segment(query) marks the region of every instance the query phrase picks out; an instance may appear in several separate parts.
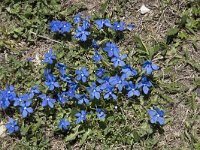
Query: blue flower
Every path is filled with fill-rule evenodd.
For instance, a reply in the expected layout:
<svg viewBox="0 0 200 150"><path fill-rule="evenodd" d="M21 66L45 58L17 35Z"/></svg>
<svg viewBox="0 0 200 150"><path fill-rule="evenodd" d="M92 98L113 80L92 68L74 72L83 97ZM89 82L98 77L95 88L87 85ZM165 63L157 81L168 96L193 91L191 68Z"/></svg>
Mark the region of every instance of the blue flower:
<svg viewBox="0 0 200 150"><path fill-rule="evenodd" d="M113 26L111 27L117 31L123 31L124 29L125 23L123 22L115 22Z"/></svg>
<svg viewBox="0 0 200 150"><path fill-rule="evenodd" d="M1 94L0 96L0 108L4 109L8 108L10 104L9 100L2 98Z"/></svg>
<svg viewBox="0 0 200 150"><path fill-rule="evenodd" d="M50 69L45 69L45 74L44 72L45 76L45 84L48 88L50 90L54 90L55 87L60 87L59 83L57 82L56 81L56 77L52 74L50 73Z"/></svg>
<svg viewBox="0 0 200 150"><path fill-rule="evenodd" d="M65 64L61 63L57 63L56 66L59 70L60 73L63 77L65 75L66 69L67 68Z"/></svg>
<svg viewBox="0 0 200 150"><path fill-rule="evenodd" d="M69 88L72 89L76 90L78 87L78 83L74 82L70 82L72 83L69 83Z"/></svg>
<svg viewBox="0 0 200 150"><path fill-rule="evenodd" d="M68 97L72 99L73 97L74 99L75 95L76 89L70 88L66 93Z"/></svg>
<svg viewBox="0 0 200 150"><path fill-rule="evenodd" d="M93 98L100 99L100 91L101 91L99 87L97 87L95 82L93 82L91 87L87 87L87 89L90 93L90 99L95 99Z"/></svg>
<svg viewBox="0 0 200 150"><path fill-rule="evenodd" d="M137 85L133 84L132 81L129 81L128 84L128 88L126 89L130 92L128 92L128 97L132 97L133 95L138 96L140 96L140 93L138 89L137 90Z"/></svg>
<svg viewBox="0 0 200 150"><path fill-rule="evenodd" d="M61 129L67 130L69 128L70 124L70 122L64 118L62 118L59 123L58 128Z"/></svg>
<svg viewBox="0 0 200 150"><path fill-rule="evenodd" d="M87 40L87 36L90 35L90 32L85 30L85 28L80 26L78 26L76 30L76 33L74 37L76 40L78 38L82 41L86 41Z"/></svg>
<svg viewBox="0 0 200 150"><path fill-rule="evenodd" d="M28 94L24 94L20 95L20 96L15 98L14 101L14 106L20 106L28 101L30 101L31 98L30 98Z"/></svg>
<svg viewBox="0 0 200 150"><path fill-rule="evenodd" d="M61 27L62 27L62 23L60 21L54 20L51 22L50 21L50 26L51 32L59 32Z"/></svg>
<svg viewBox="0 0 200 150"><path fill-rule="evenodd" d="M70 84L69 82L69 90L66 92L65 92L68 97L72 99L73 98L75 97L76 90L78 86L79 85L75 82L71 82Z"/></svg>
<svg viewBox="0 0 200 150"><path fill-rule="evenodd" d="M84 30L88 29L90 27L90 23L89 20L85 19L87 20L83 20L83 26Z"/></svg>
<svg viewBox="0 0 200 150"><path fill-rule="evenodd" d="M99 30L103 28L104 25L108 27L111 27L112 26L109 19L104 19L106 20L100 19L102 20L96 20L95 22L98 27Z"/></svg>
<svg viewBox="0 0 200 150"><path fill-rule="evenodd" d="M105 119L105 117L106 115L104 110L100 108L96 108L97 116L98 119Z"/></svg>
<svg viewBox="0 0 200 150"><path fill-rule="evenodd" d="M129 26L128 24L126 28L130 31L132 31L135 27L135 25L131 24L129 24Z"/></svg>
<svg viewBox="0 0 200 150"><path fill-rule="evenodd" d="M96 50L100 49L99 48L99 46L95 40L93 40L92 43L92 47Z"/></svg>
<svg viewBox="0 0 200 150"><path fill-rule="evenodd" d="M11 134L15 132L19 131L19 128L16 121L12 118L9 118L9 123L8 123L5 125L7 130L8 130L9 134Z"/></svg>
<svg viewBox="0 0 200 150"><path fill-rule="evenodd" d="M11 86L6 86L6 90L5 90L7 97L10 101L13 101L16 96L16 94L14 90L15 90L14 87L15 86L9 85Z"/></svg>
<svg viewBox="0 0 200 150"><path fill-rule="evenodd" d="M86 105L89 104L89 100L87 98L85 93L81 95L77 94L76 93L76 97L75 95L76 99L78 99L78 104L82 104L85 103Z"/></svg>
<svg viewBox="0 0 200 150"><path fill-rule="evenodd" d="M61 80L65 82L70 83L72 82L71 77L69 75L63 74L65 75L61 75L60 78Z"/></svg>
<svg viewBox="0 0 200 150"><path fill-rule="evenodd" d="M137 71L132 68L131 66L127 65L122 68L123 75L127 78L133 75L137 75Z"/></svg>
<svg viewBox="0 0 200 150"><path fill-rule="evenodd" d="M115 68L118 66L121 66L122 67L126 65L124 61L122 60L124 59L128 56L125 54L121 55L123 56L114 57L111 59L111 63L112 61Z"/></svg>
<svg viewBox="0 0 200 150"><path fill-rule="evenodd" d="M110 85L108 85L104 90L105 96L104 94L104 99L109 99L111 96L115 101L117 98L117 96L113 93L114 91L114 87Z"/></svg>
<svg viewBox="0 0 200 150"><path fill-rule="evenodd" d="M127 81L126 81L124 76L119 77L117 74L116 76L112 77L110 77L109 82L112 86L116 86L117 85L119 91L122 91L123 87L127 84Z"/></svg>
<svg viewBox="0 0 200 150"><path fill-rule="evenodd" d="M33 109L30 107L28 107L32 104L31 103L30 101L26 101L26 102L21 104L20 107L21 105L20 110L21 114L22 112L22 118L26 118L29 113L33 113Z"/></svg>
<svg viewBox="0 0 200 150"><path fill-rule="evenodd" d="M116 44L109 42L107 42L105 48L104 46L103 50L108 53L108 57L114 57L112 56L118 57L119 55L119 50L117 46L116 45Z"/></svg>
<svg viewBox="0 0 200 150"><path fill-rule="evenodd" d="M150 122L153 124L158 122L160 125L164 125L164 120L163 115L164 117L164 111L159 109L160 108L155 107L154 110L149 109L148 112L151 118Z"/></svg>
<svg viewBox="0 0 200 150"><path fill-rule="evenodd" d="M59 93L57 94L58 100L58 102L61 104L63 104L67 102L67 98L65 97L66 93Z"/></svg>
<svg viewBox="0 0 200 150"><path fill-rule="evenodd" d="M53 64L53 60L57 59L56 58L56 57L55 53L54 55L52 49L48 51L44 56L44 62L48 64Z"/></svg>
<svg viewBox="0 0 200 150"><path fill-rule="evenodd" d="M100 55L99 55L98 51L95 51L95 55L91 58L96 62L94 63L99 63L97 62L102 60L102 56Z"/></svg>
<svg viewBox="0 0 200 150"><path fill-rule="evenodd" d="M77 75L76 80L80 81L82 78L82 82L86 82L87 80L88 75L89 77L89 73L85 67L81 67L83 68L80 70L76 70L75 73Z"/></svg>
<svg viewBox="0 0 200 150"><path fill-rule="evenodd" d="M81 110L81 112L75 114L76 118L77 116L76 124L80 124L82 122L86 120L86 118L87 112L85 110Z"/></svg>
<svg viewBox="0 0 200 150"><path fill-rule="evenodd" d="M109 77L105 76L101 79L99 78L98 77L97 82L101 84L100 87L101 90L103 90L107 88L110 84L109 81Z"/></svg>
<svg viewBox="0 0 200 150"><path fill-rule="evenodd" d="M14 100L16 97L16 93L14 92L14 88L11 84L11 86L6 86L6 89L4 90L0 90L0 107L3 109L5 109L9 107L11 101L15 101Z"/></svg>
<svg viewBox="0 0 200 150"><path fill-rule="evenodd" d="M98 77L102 77L105 72L106 74L107 70L103 69L102 65L101 67L98 67L100 68L96 70L96 74Z"/></svg>
<svg viewBox="0 0 200 150"><path fill-rule="evenodd" d="M73 19L74 23L74 24L78 24L81 20L80 13L79 13L75 15Z"/></svg>
<svg viewBox="0 0 200 150"><path fill-rule="evenodd" d="M159 67L151 62L152 61L146 60L148 61L145 61L143 66L142 69L143 70L145 70L147 75L151 74L153 70L158 70L159 68Z"/></svg>
<svg viewBox="0 0 200 150"><path fill-rule="evenodd" d="M39 94L40 92L38 89L38 85L36 85L32 87L29 93L30 100L31 99L33 98L35 94Z"/></svg>
<svg viewBox="0 0 200 150"><path fill-rule="evenodd" d="M152 83L148 80L146 76L142 75L141 81L138 83L138 88L141 88L142 86L144 94L148 94L149 90L150 89L148 88L152 86Z"/></svg>
<svg viewBox="0 0 200 150"><path fill-rule="evenodd" d="M54 104L56 101L57 100L47 97L46 94L42 94L38 96L43 100L41 105L43 106L41 107L44 107L48 105L49 107L53 108L54 106Z"/></svg>
<svg viewBox="0 0 200 150"><path fill-rule="evenodd" d="M1 90L3 91L0 91L0 107L3 109L7 109L5 108L9 107L10 103L8 95L6 91L5 90Z"/></svg>
<svg viewBox="0 0 200 150"><path fill-rule="evenodd" d="M65 33L64 32L70 33L71 27L72 27L71 23L70 23L66 21L62 22L61 23L61 33Z"/></svg>

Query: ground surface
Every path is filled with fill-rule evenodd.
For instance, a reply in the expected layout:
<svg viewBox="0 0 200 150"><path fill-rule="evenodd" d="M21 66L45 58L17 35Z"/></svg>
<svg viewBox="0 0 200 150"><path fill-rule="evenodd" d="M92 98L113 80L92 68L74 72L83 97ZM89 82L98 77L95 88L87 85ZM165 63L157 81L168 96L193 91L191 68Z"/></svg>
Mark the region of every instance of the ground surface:
<svg viewBox="0 0 200 150"><path fill-rule="evenodd" d="M200 126L199 128L200 120L199 116L200 114L200 49L200 30L196 30L192 33L188 33L186 37L182 39L176 36L173 42L169 44L166 54L163 56L161 51L154 57L153 61L161 67L160 71L154 75L160 78L161 86L156 88L156 91L161 99L165 101L162 105L165 108L167 124L163 127L164 133L157 132L153 137L155 144L147 143L144 141L134 143L132 146L123 144L110 146L111 149L189 149L200 149ZM151 48L155 43L162 42L166 39L169 29L174 27L181 18L183 14L190 6L189 1L183 0L143 0L145 1L137 0L112 0L106 6L107 15L115 19L119 19L127 23L134 23L136 27L133 33L127 34L119 44L121 50L135 48L135 42L133 42L133 34L139 35L145 44L150 46ZM20 22L20 19L14 17L15 15L10 14L8 19L5 9L8 7L5 3L0 12L0 34L1 40L3 39L4 44L0 44L0 60L1 66L6 66L6 57L9 55L16 55L20 50L21 57L17 58L20 60L25 60L30 57L40 57L57 42L47 35L47 32L42 32L38 31L40 35L33 36L32 42L26 42L26 35L14 38L12 37L13 33L8 33L12 31L13 24ZM82 1L76 0L72 0L67 2L62 1L63 9L68 9L69 7L76 6L78 2L84 9L80 12L85 15L92 15L99 12L102 6L106 1L99 1L93 0L92 2L88 0ZM59 137L50 141L51 149L66 149L65 145ZM0 142L2 149L13 148L10 144L12 142L17 142L17 140L9 137ZM151 10L148 14L143 15L138 11L143 3ZM89 140L82 149L91 149L91 143ZM75 144L73 149L80 149L79 144ZM126 115L131 116L135 116L127 110ZM102 149L102 145L100 144L95 149ZM136 125L139 122L129 122ZM29 26L27 30L32 30ZM0 84L2 89L4 84ZM150 148L147 146L151 145Z"/></svg>

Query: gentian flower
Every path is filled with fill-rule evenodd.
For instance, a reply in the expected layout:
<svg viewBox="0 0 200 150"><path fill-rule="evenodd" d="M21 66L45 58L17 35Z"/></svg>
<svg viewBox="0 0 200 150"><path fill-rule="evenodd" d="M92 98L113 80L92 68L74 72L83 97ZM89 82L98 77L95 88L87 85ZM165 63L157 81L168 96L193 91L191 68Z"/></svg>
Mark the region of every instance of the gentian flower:
<svg viewBox="0 0 200 150"><path fill-rule="evenodd" d="M57 59L56 58L56 57L55 53L54 55L52 49L48 51L44 56L44 62L48 64L53 64L53 60Z"/></svg>
<svg viewBox="0 0 200 150"><path fill-rule="evenodd" d="M90 23L89 20L85 19L87 20L83 20L83 26L84 30L88 29L90 27Z"/></svg>
<svg viewBox="0 0 200 150"><path fill-rule="evenodd" d="M76 89L72 88L70 88L66 93L67 96L71 99L75 97Z"/></svg>
<svg viewBox="0 0 200 150"><path fill-rule="evenodd" d="M104 99L109 99L111 96L115 101L117 98L117 96L113 93L114 91L114 87L110 85L109 85L104 89L104 91L105 89L104 94L105 92Z"/></svg>
<svg viewBox="0 0 200 150"><path fill-rule="evenodd" d="M58 128L61 129L67 130L69 128L70 124L71 123L64 118L62 118L59 123Z"/></svg>
<svg viewBox="0 0 200 150"><path fill-rule="evenodd" d="M105 76L101 79L99 78L98 77L97 82L101 84L100 87L101 90L103 90L107 88L110 84L109 81L109 77Z"/></svg>
<svg viewBox="0 0 200 150"><path fill-rule="evenodd" d="M80 124L82 122L86 120L86 118L87 112L85 110L81 110L81 112L75 114L76 118L77 116L76 124Z"/></svg>
<svg viewBox="0 0 200 150"><path fill-rule="evenodd" d="M72 78L68 75L64 74L65 75L61 75L60 78L62 81L69 83L74 82L70 79Z"/></svg>
<svg viewBox="0 0 200 150"><path fill-rule="evenodd" d="M61 23L61 33L65 33L64 32L70 33L71 27L72 27L71 23L70 23L66 21L62 22Z"/></svg>
<svg viewBox="0 0 200 150"><path fill-rule="evenodd" d="M90 35L90 32L85 30L85 28L80 26L78 26L76 32L75 36L74 37L76 40L78 38L82 41L86 41L87 40L87 36Z"/></svg>
<svg viewBox="0 0 200 150"><path fill-rule="evenodd" d="M119 55L119 50L117 46L113 43L109 42L107 42L105 48L104 46L103 50L108 53L108 57L114 57L112 56L118 57Z"/></svg>
<svg viewBox="0 0 200 150"><path fill-rule="evenodd" d="M63 24L59 21L53 20L54 21L50 22L50 26L51 32L59 32L62 25Z"/></svg>
<svg viewBox="0 0 200 150"><path fill-rule="evenodd" d="M59 93L57 94L58 100L58 102L61 104L63 104L67 102L67 98L65 96L66 93Z"/></svg>
<svg viewBox="0 0 200 150"><path fill-rule="evenodd" d="M15 86L9 85L11 86L6 86L6 90L5 90L7 97L10 101L13 101L16 96L16 94L14 90L15 90L14 87Z"/></svg>
<svg viewBox="0 0 200 150"><path fill-rule="evenodd" d="M3 109L7 109L5 108L9 107L10 103L9 98L7 92L8 91L3 90L1 91L0 92L0 107Z"/></svg>
<svg viewBox="0 0 200 150"><path fill-rule="evenodd" d="M61 63L57 63L56 66L59 70L60 73L63 77L65 75L66 69L67 68L65 64Z"/></svg>
<svg viewBox="0 0 200 150"><path fill-rule="evenodd" d="M38 85L36 85L32 87L29 94L29 98L32 99L33 98L35 94L39 94L40 92L38 89Z"/></svg>
<svg viewBox="0 0 200 150"><path fill-rule="evenodd" d="M123 56L114 57L111 59L111 63L112 61L115 68L118 66L121 66L122 67L126 65L124 61L122 60L124 59L128 56L125 54L121 55Z"/></svg>
<svg viewBox="0 0 200 150"><path fill-rule="evenodd" d="M24 94L20 95L20 96L15 98L14 101L14 106L20 106L28 101L30 101L31 97L27 94Z"/></svg>
<svg viewBox="0 0 200 150"><path fill-rule="evenodd" d="M83 68L80 70L76 70L75 73L77 75L76 80L80 81L82 78L82 82L86 82L87 80L88 75L89 77L89 73L85 67L81 67Z"/></svg>
<svg viewBox="0 0 200 150"><path fill-rule="evenodd" d="M105 72L106 74L107 70L103 69L102 65L101 67L98 67L100 68L96 70L96 74L98 77L102 77Z"/></svg>
<svg viewBox="0 0 200 150"><path fill-rule="evenodd" d="M76 97L77 100L78 98L78 104L82 104L85 103L86 105L89 104L89 100L87 98L85 93L82 95L76 94L75 98Z"/></svg>
<svg viewBox="0 0 200 150"><path fill-rule="evenodd" d="M97 87L95 82L93 82L91 87L87 87L87 89L90 93L90 99L95 99L93 98L100 99L100 91L101 91L99 87Z"/></svg>
<svg viewBox="0 0 200 150"><path fill-rule="evenodd" d="M2 95L0 95L0 108L5 109L9 107L10 103L8 99L6 99L2 98Z"/></svg>
<svg viewBox="0 0 200 150"><path fill-rule="evenodd" d="M137 75L137 71L132 68L131 66L127 65L125 66L123 66L122 71L123 72L123 76L125 76L127 78L133 75Z"/></svg>
<svg viewBox="0 0 200 150"><path fill-rule="evenodd" d="M43 100L41 105L43 106L41 107L44 107L48 105L51 109L52 108L54 107L54 102L55 104L56 100L48 97L47 98L46 94L42 94L38 96Z"/></svg>
<svg viewBox="0 0 200 150"><path fill-rule="evenodd" d="M65 92L68 97L72 99L73 98L75 97L76 90L78 86L79 85L75 82L71 82L70 84L69 82L69 90L66 92Z"/></svg>
<svg viewBox="0 0 200 150"><path fill-rule="evenodd" d="M127 81L126 81L124 76L119 77L117 74L116 76L112 77L110 77L109 82L112 86L116 86L117 85L119 91L122 91L123 87L127 84Z"/></svg>
<svg viewBox="0 0 200 150"><path fill-rule="evenodd" d="M5 125L7 130L8 130L9 134L11 134L15 132L19 131L19 128L16 121L12 118L9 118L9 123L8 123Z"/></svg>
<svg viewBox="0 0 200 150"><path fill-rule="evenodd" d="M21 114L22 112L22 118L26 118L29 113L33 113L33 110L30 106L31 102L30 101L26 101L26 102L21 104L20 107L21 105L20 110Z"/></svg>
<svg viewBox="0 0 200 150"><path fill-rule="evenodd" d="M125 23L123 22L115 22L113 26L111 27L117 31L123 31L124 29Z"/></svg>
<svg viewBox="0 0 200 150"><path fill-rule="evenodd" d="M73 19L74 20L74 24L78 24L81 20L80 13L79 13L75 15Z"/></svg>
<svg viewBox="0 0 200 150"><path fill-rule="evenodd" d="M92 43L92 47L96 50L100 49L99 48L99 46L95 40L93 40Z"/></svg>
<svg viewBox="0 0 200 150"><path fill-rule="evenodd" d="M100 108L96 108L97 116L98 119L105 119L105 117L106 115L104 110Z"/></svg>
<svg viewBox="0 0 200 150"><path fill-rule="evenodd" d="M148 61L145 61L143 66L142 69L143 70L145 70L147 75L151 74L153 70L158 70L159 68L159 67L151 62L152 61L146 60Z"/></svg>
<svg viewBox="0 0 200 150"><path fill-rule="evenodd" d="M132 29L135 28L135 25L131 24L129 24L129 26L128 24L126 28L130 31L134 30Z"/></svg>
<svg viewBox="0 0 200 150"><path fill-rule="evenodd" d="M69 83L69 88L72 89L76 90L78 87L78 83L74 82L70 82L72 83Z"/></svg>
<svg viewBox="0 0 200 150"><path fill-rule="evenodd" d="M97 62L102 60L102 56L100 55L99 55L98 51L95 51L95 55L91 58L96 62L94 63L99 63Z"/></svg>
<svg viewBox="0 0 200 150"><path fill-rule="evenodd" d="M148 80L146 76L142 75L141 81L138 83L138 88L141 88L142 86L144 94L148 94L149 90L150 89L148 88L152 86L152 83Z"/></svg>
<svg viewBox="0 0 200 150"><path fill-rule="evenodd" d="M99 30L103 28L104 25L108 27L111 27L112 26L109 19L104 19L106 20L100 19L102 20L96 20L95 22L98 27Z"/></svg>
<svg viewBox="0 0 200 150"><path fill-rule="evenodd" d="M48 68L44 69L44 75L45 77L49 75L51 73L51 69L46 69Z"/></svg>
<svg viewBox="0 0 200 150"><path fill-rule="evenodd" d="M163 115L164 117L164 111L159 109L160 108L155 107L154 110L149 109L148 112L151 118L150 122L153 124L158 122L160 125L164 125L164 120Z"/></svg>
<svg viewBox="0 0 200 150"><path fill-rule="evenodd" d="M51 71L49 69L45 69L45 81L46 79L45 84L48 88L48 89L52 91L52 89L53 91L55 87L60 87L59 83L56 81L56 78L53 74L49 73Z"/></svg>
<svg viewBox="0 0 200 150"><path fill-rule="evenodd" d="M132 97L133 95L138 96L140 96L140 93L138 89L137 90L137 85L133 84L132 81L129 81L128 85L129 85L127 89L129 92L128 93L128 97Z"/></svg>

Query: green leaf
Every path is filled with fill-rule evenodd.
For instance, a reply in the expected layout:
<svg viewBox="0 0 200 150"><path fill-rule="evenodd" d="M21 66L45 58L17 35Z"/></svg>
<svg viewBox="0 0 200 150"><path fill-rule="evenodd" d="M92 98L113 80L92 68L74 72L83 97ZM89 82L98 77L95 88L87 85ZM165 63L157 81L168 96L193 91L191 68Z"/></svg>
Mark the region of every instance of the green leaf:
<svg viewBox="0 0 200 150"><path fill-rule="evenodd" d="M20 130L21 134L22 135L26 135L29 130L29 128L32 126L28 125L23 126L25 125L23 125Z"/></svg>
<svg viewBox="0 0 200 150"><path fill-rule="evenodd" d="M178 33L180 29L178 27L174 27L168 30L170 31L167 32L167 36L174 36Z"/></svg>
<svg viewBox="0 0 200 150"><path fill-rule="evenodd" d="M89 128L88 131L84 133L80 142L81 145L84 144L87 138L92 132L91 128L90 130Z"/></svg>

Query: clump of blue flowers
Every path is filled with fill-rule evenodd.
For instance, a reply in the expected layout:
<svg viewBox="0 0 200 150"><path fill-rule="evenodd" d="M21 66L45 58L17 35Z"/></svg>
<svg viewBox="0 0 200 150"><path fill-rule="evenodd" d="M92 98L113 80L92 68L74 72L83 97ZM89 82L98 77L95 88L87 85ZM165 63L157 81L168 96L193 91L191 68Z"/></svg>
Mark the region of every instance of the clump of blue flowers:
<svg viewBox="0 0 200 150"><path fill-rule="evenodd" d="M15 89L13 85L7 86L5 90L0 90L0 108L5 110L12 106L17 108L21 114L21 118L25 119L34 115L34 112L38 107L47 112L54 111L59 107L59 111L65 110L65 108L76 107L75 113L69 118L62 117L66 115L59 116L58 129L70 130L70 126L77 124L84 124L94 113L97 120L105 121L109 110L104 109L102 104L105 104L111 102L116 102L123 97L133 100L141 96L150 94L153 85L149 76L154 71L158 70L160 68L149 60L145 61L141 69L136 70L135 68L128 63L127 54L121 52L117 44L113 41L108 39L103 42L92 39L93 30L91 29L94 23L96 29L101 30L108 28L116 32L120 32L128 30L132 30L135 26L130 24L126 26L125 22L113 22L108 19L98 19L93 22L88 18L82 18L80 13L73 18L73 22L53 20L50 24L50 28L51 32L60 34L71 33L74 37L82 42L86 41L90 44L89 47L92 47L92 54L94 54L91 58L96 67L95 71L91 71L89 66L80 66L76 68L71 68L62 62L60 62L53 49L49 50L44 56L43 62L45 66L43 78L44 82L39 85L35 85L29 89L29 93L26 93L19 95L15 93ZM150 122L153 124L158 123L164 126L164 112L156 107L152 110L151 108L148 112L151 118ZM19 131L18 123L14 119L10 118L9 123L5 125L10 134ZM104 65L105 56L109 62L108 66ZM42 87L46 89L39 89Z"/></svg>

